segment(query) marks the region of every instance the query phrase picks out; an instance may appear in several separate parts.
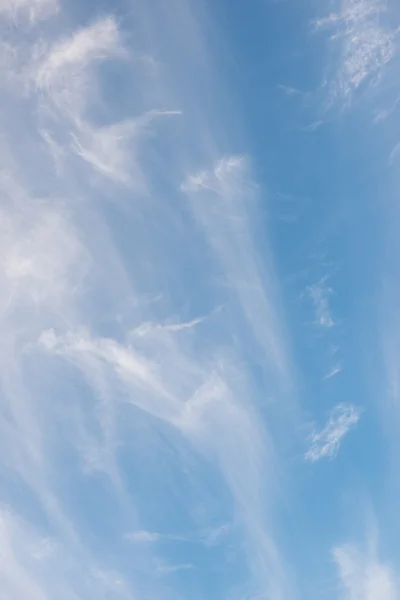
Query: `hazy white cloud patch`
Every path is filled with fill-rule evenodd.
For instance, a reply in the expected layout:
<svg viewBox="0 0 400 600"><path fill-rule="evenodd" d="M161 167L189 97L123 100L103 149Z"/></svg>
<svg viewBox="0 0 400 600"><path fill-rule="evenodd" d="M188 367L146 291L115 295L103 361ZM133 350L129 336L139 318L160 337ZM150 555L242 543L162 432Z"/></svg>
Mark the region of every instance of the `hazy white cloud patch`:
<svg viewBox="0 0 400 600"><path fill-rule="evenodd" d="M3 298L8 300L4 308L11 312L15 302L23 302L29 299L36 305L45 305L54 309L61 308L67 297L72 297L74 293L72 282L78 287L88 267L89 259L65 212L54 207L50 207L45 203L38 201L31 206L25 205L21 210L1 211L1 220L0 229L1 233L0 284L4 292Z"/></svg>
<svg viewBox="0 0 400 600"><path fill-rule="evenodd" d="M332 552L333 557L338 573L339 581L338 586L339 598L342 600L396 600L399 596L400 592L398 576L391 566L381 562L375 552L368 551L370 549L362 550L357 546L348 544L334 548Z"/></svg>
<svg viewBox="0 0 400 600"><path fill-rule="evenodd" d="M319 431L314 432L309 439L310 446L305 455L306 461L315 462L324 458L334 458L337 454L343 439L358 423L361 415L361 411L352 405L339 404L332 410L327 423L324 428Z"/></svg>
<svg viewBox="0 0 400 600"><path fill-rule="evenodd" d="M133 600L132 590L121 574L108 572L97 567L85 560L79 552L70 554L60 542L43 537L38 530L9 511L3 509L0 513L0 536L1 548L0 581L2 597L17 600L28 598L35 600L46 600L55 597L64 599L78 597L84 597L92 600L110 594L118 600Z"/></svg>

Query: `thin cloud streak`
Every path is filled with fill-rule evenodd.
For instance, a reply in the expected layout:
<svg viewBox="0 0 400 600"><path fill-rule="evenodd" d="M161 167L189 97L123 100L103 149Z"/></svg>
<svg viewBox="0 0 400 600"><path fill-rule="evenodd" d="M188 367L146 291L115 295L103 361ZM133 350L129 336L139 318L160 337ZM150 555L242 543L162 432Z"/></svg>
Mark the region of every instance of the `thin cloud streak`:
<svg viewBox="0 0 400 600"><path fill-rule="evenodd" d="M228 156L218 161L211 170L198 172L188 176L181 186L182 191L191 198L193 211L196 219L203 228L206 237L213 249L227 279L226 284L234 291L245 319L250 327L254 341L262 348L268 358L283 375L288 374L290 370L285 349L283 332L279 330L277 308L276 287L272 270L266 270L259 260L255 244L252 238L252 215L257 189L250 179L249 168L245 157L237 156Z"/></svg>
<svg viewBox="0 0 400 600"><path fill-rule="evenodd" d="M340 362L333 367L323 379L326 380L330 379L338 374L342 371L342 366Z"/></svg>

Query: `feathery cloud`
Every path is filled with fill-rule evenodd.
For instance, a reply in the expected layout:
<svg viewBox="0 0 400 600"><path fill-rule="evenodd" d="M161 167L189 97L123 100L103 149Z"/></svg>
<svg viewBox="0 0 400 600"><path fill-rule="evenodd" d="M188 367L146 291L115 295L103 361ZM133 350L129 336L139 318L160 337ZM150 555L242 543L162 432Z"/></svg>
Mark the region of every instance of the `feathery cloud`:
<svg viewBox="0 0 400 600"><path fill-rule="evenodd" d="M158 117L180 115L180 111L157 111L153 110L137 119L120 122L107 126L96 128L87 124L82 124L76 134L72 134L72 148L73 152L93 167L94 170L116 182L127 184L134 183L135 187L144 186L141 182L142 177L141 172L137 167L137 149L141 140L148 130L151 123Z"/></svg>
<svg viewBox="0 0 400 600"><path fill-rule="evenodd" d="M91 80L91 70L95 64L110 58L119 58L124 57L125 53L116 21L112 16L108 16L74 32L71 36L56 42L49 47L39 47L37 51L38 56L33 64L33 77L38 90L46 93L58 109L63 110L73 118L78 120L86 106L86 102L90 94Z"/></svg>
<svg viewBox="0 0 400 600"><path fill-rule="evenodd" d="M333 549L332 554L338 571L340 584L339 589L339 597L344 600L360 600L364 599L373 600L396 600L399 596L400 591L396 575L389 565L382 564L374 553L363 553L357 546L351 545L343 545Z"/></svg>
<svg viewBox="0 0 400 600"><path fill-rule="evenodd" d="M332 97L349 103L354 92L363 84L371 84L374 78L378 77L383 69L393 58L396 52L396 27L384 24L381 18L388 8L385 0L347 0L340 3L340 10L315 21L316 28L332 31L331 41L333 45L338 47L338 57L337 62L334 66L336 73L333 78L332 91Z"/></svg>
<svg viewBox="0 0 400 600"><path fill-rule="evenodd" d="M246 158L221 152L217 133L203 125L216 119L197 94L196 80L216 96L216 81L209 74L204 33L192 15L194 7L179 0L173 12L168 2L159 3L161 18L150 3L139 2L134 17L150 25L136 29L147 38L146 57L162 39L165 50L157 81L144 80L131 69L126 70L124 90L134 106L129 114L101 120L97 108L106 61L122 59L121 70L127 67L134 53L114 16L105 16L59 36L44 29L35 40L21 41L18 67L31 83L29 91L10 107L9 140L18 169L3 161L0 277L2 296L1 316L0 417L1 478L11 473L30 501L25 504L10 494L17 516L8 516L4 543L9 561L3 569L4 587L11 598L129 597L161 597L153 580L143 583L148 565L158 564L160 576L191 569L191 562L171 561L156 544L161 526L150 519L160 507L181 513L202 541L202 550L226 552L224 527L210 531L210 524L235 520L241 565L232 587L240 585L250 597L265 594L272 599L293 596L292 584L273 527L276 458L272 433L259 412L260 393L247 357L255 354L267 386L284 388L291 375L286 340L279 308L279 292L264 230L258 245L257 189ZM158 118L181 114L175 107L182 107L183 146L174 131L160 140L161 153L143 165L140 159L143 139ZM134 531L130 550L137 555L127 571L120 531ZM176 66L170 47L179 40L190 68ZM111 195L130 205L123 215L114 207L102 209ZM148 172L153 185L146 204L138 201ZM37 506L45 524L39 528L26 506ZM228 306L212 319L195 318L221 305ZM107 186L92 186L94 172L107 179ZM31 539L40 568L25 553ZM214 482L215 499L211 499L202 474ZM146 486L137 485L139 470L146 471ZM170 491L170 479L180 481L178 493ZM146 521L139 510L146 504ZM142 103L134 103L139 89ZM47 549L43 540L54 539ZM105 569L104 561L117 566Z"/></svg>
<svg viewBox="0 0 400 600"><path fill-rule="evenodd" d="M332 458L336 456L343 438L356 426L360 418L361 413L359 409L351 405L339 404L332 410L326 425L321 431L313 433L310 438L310 446L305 455L306 461L315 462L323 458Z"/></svg>
<svg viewBox="0 0 400 600"><path fill-rule="evenodd" d="M200 171L187 177L180 188L193 200L191 204L196 220L202 228L214 252L226 279L226 285L234 291L243 316L249 326L254 340L282 374L290 370L287 359L287 350L284 346L284 336L278 325L279 319L277 312L277 290L272 267L267 257L265 264L261 263L255 242L256 218L255 212L257 187L251 180L248 162L244 156L228 156L217 161L212 169Z"/></svg>

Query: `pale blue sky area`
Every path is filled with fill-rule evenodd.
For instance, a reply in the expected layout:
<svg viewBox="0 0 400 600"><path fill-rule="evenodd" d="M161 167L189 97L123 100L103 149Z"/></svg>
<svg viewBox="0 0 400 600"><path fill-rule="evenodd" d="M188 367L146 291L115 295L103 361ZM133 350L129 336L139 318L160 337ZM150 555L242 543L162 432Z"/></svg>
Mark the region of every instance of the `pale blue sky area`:
<svg viewBox="0 0 400 600"><path fill-rule="evenodd" d="M388 0L89 0L0 0L0 341L0 600L398 600L400 596L399 497L400 305L398 177L400 89L400 7Z"/></svg>

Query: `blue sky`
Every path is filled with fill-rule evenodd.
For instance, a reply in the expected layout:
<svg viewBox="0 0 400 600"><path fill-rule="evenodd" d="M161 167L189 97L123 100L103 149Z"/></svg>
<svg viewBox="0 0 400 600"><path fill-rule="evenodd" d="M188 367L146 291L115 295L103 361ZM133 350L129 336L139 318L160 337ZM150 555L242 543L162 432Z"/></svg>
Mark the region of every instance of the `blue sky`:
<svg viewBox="0 0 400 600"><path fill-rule="evenodd" d="M399 209L400 7L390 0L89 0L0 0L1 54L0 115L0 600L398 600L400 596L399 497L400 337Z"/></svg>

